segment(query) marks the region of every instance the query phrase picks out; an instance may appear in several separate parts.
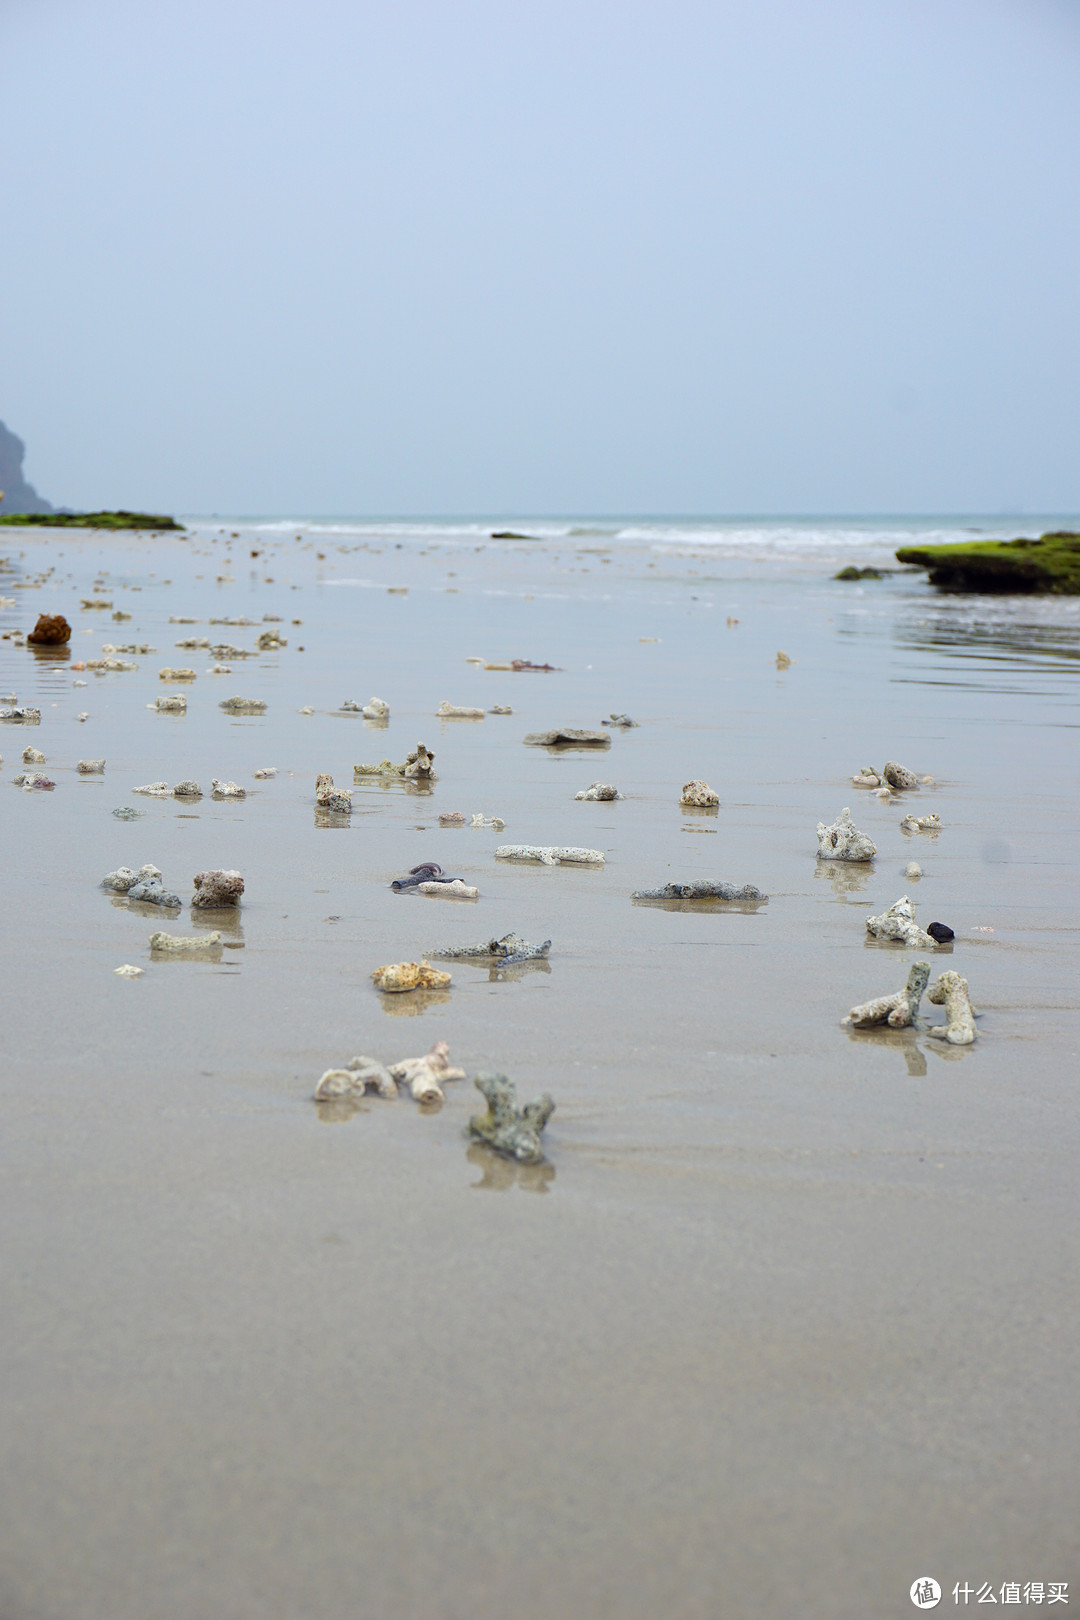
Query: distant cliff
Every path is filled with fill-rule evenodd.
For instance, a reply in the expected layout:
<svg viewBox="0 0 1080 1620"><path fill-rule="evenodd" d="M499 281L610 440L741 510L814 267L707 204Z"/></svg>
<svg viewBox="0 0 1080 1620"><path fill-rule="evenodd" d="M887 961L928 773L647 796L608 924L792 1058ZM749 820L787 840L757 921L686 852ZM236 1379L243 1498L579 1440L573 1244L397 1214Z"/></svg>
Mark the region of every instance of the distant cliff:
<svg viewBox="0 0 1080 1620"><path fill-rule="evenodd" d="M0 421L0 489L3 495L0 512L4 514L19 513L48 514L54 511L53 506L39 496L33 486L25 481L22 470L25 448L23 441Z"/></svg>

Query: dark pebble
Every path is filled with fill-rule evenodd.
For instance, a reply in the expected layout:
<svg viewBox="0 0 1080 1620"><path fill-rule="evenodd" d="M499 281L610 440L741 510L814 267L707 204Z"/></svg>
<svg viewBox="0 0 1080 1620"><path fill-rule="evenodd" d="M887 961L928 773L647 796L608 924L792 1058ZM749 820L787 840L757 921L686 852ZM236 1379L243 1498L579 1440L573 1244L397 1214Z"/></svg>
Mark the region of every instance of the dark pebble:
<svg viewBox="0 0 1080 1620"><path fill-rule="evenodd" d="M939 943L944 943L955 939L954 930L945 924L938 922L931 922L926 929L927 933Z"/></svg>

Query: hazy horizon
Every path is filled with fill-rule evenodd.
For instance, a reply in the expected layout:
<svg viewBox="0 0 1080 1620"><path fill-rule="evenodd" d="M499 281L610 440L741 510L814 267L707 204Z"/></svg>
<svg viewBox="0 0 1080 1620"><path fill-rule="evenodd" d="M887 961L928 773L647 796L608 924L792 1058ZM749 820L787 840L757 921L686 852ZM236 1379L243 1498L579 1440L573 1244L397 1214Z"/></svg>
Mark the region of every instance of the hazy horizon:
<svg viewBox="0 0 1080 1620"><path fill-rule="evenodd" d="M1080 9L1062 0L842 0L825 9L809 0L523 3L404 0L392 9L343 0L215 6L208 0L8 0L0 14L5 241L0 290L6 314L0 416L27 444L25 476L54 505L201 512L835 515L1058 514L1080 510L1076 384L1080 368L1080 104Z"/></svg>

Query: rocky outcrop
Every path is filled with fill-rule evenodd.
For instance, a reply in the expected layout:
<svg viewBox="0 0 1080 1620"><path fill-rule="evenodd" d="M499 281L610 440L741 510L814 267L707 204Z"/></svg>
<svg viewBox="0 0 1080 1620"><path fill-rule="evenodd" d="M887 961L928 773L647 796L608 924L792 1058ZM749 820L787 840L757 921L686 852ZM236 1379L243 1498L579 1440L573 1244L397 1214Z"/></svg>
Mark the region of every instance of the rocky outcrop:
<svg viewBox="0 0 1080 1620"><path fill-rule="evenodd" d="M1080 532L1060 531L1045 534L1039 538L1019 538L1007 541L984 541L900 548L895 554L901 563L929 568L929 582L946 592L1080 594Z"/></svg>
<svg viewBox="0 0 1080 1620"><path fill-rule="evenodd" d="M55 509L39 496L33 486L24 480L22 468L25 452L24 442L0 420L0 489L2 496L0 512L5 514L18 513L49 514Z"/></svg>

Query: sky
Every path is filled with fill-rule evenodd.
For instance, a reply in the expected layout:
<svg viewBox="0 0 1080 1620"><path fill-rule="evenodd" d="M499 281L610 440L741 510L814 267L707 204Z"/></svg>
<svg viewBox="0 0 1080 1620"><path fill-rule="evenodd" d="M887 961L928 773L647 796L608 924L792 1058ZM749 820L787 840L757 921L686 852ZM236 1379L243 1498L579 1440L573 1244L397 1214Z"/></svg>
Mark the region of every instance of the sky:
<svg viewBox="0 0 1080 1620"><path fill-rule="evenodd" d="M55 504L221 514L744 514L1080 511L1080 0L303 0L0 0L0 418L28 442L26 475Z"/></svg>

